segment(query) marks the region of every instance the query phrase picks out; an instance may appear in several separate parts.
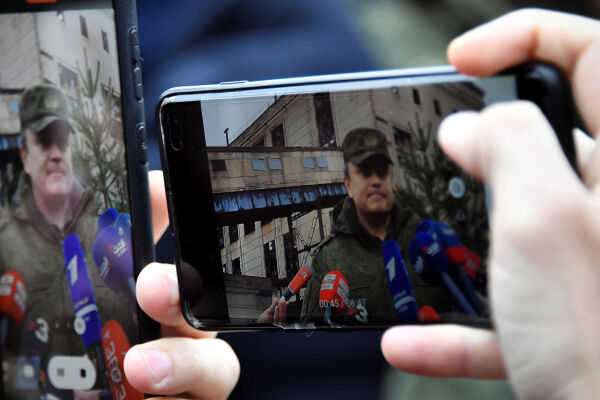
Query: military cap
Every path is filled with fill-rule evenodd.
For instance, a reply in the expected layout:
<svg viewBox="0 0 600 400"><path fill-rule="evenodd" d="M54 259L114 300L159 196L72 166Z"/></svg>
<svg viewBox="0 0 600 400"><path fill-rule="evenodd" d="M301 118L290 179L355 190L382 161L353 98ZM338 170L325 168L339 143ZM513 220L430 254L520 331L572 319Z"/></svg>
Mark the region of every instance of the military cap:
<svg viewBox="0 0 600 400"><path fill-rule="evenodd" d="M356 165L360 164L368 158L374 155L380 155L386 159L391 164L393 163L389 156L387 140L384 134L377 129L369 128L358 128L349 132L345 137L342 143L344 163L350 162Z"/></svg>
<svg viewBox="0 0 600 400"><path fill-rule="evenodd" d="M68 118L67 99L61 88L51 84L41 84L28 88L23 94L19 103L19 114L21 122L22 130L28 129L35 133L39 132L51 123L58 120L62 120L69 122Z"/></svg>

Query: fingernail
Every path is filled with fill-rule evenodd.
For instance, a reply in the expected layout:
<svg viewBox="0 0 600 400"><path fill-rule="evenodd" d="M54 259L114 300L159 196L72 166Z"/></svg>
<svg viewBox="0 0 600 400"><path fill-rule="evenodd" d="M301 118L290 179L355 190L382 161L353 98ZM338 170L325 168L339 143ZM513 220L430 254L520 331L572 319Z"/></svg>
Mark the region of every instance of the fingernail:
<svg viewBox="0 0 600 400"><path fill-rule="evenodd" d="M164 272L162 273L162 277L161 281L166 292L168 297L168 305L173 306L178 305L179 301L179 297L178 284L176 279L172 274Z"/></svg>
<svg viewBox="0 0 600 400"><path fill-rule="evenodd" d="M459 143L469 139L475 131L479 120L479 113L472 111L465 111L452 114L444 119L439 127L438 136L438 141L448 143L454 142Z"/></svg>
<svg viewBox="0 0 600 400"><path fill-rule="evenodd" d="M171 372L172 367L170 358L164 351L152 349L153 350L137 350L140 354L142 358L147 369L153 377L154 383L158 384L168 377Z"/></svg>

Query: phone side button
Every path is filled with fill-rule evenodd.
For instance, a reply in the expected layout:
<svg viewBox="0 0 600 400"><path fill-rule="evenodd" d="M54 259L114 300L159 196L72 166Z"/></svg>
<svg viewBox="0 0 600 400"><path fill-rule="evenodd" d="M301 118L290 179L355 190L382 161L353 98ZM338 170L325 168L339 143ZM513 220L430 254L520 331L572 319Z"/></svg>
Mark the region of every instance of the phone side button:
<svg viewBox="0 0 600 400"><path fill-rule="evenodd" d="M135 97L137 101L141 101L143 97L142 80L142 72L140 67L136 66L133 70L134 89Z"/></svg>
<svg viewBox="0 0 600 400"><path fill-rule="evenodd" d="M238 81L230 81L220 82L219 85L223 85L240 84L244 84L250 82L247 80L240 80Z"/></svg>
<svg viewBox="0 0 600 400"><path fill-rule="evenodd" d="M147 164L147 150L148 148L146 130L144 124L138 124L136 131L136 135L138 147L139 157L138 157L140 164Z"/></svg>

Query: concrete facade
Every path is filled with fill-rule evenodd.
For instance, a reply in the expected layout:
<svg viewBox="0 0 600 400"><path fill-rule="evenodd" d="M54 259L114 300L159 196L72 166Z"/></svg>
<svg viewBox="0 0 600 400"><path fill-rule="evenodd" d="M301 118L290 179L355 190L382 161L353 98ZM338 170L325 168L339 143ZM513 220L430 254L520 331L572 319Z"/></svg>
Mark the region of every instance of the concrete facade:
<svg viewBox="0 0 600 400"><path fill-rule="evenodd" d="M99 83L104 88L108 87L109 80L117 95L120 96L120 85L115 32L112 11L94 10L83 10L79 11L45 12L34 15L22 14L0 14L0 99L0 135L18 133L20 129L17 104L21 93L28 87L45 82L60 85L74 101L77 97L77 89L80 85L79 70L85 72L85 58L87 57L89 67L95 72L97 63L101 65L100 70ZM84 29L87 33L87 37L82 34Z"/></svg>

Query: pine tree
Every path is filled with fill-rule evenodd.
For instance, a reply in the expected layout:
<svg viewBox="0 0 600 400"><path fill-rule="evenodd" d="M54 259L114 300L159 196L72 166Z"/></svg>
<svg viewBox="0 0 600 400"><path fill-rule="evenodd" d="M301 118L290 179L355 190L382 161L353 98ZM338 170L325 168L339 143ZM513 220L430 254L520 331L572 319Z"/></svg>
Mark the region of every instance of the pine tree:
<svg viewBox="0 0 600 400"><path fill-rule="evenodd" d="M415 124L409 123L411 138L410 143L404 147L397 144L398 161L403 174L403 185L397 185L395 192L396 200L410 209L421 219L428 219L445 223L453 228L462 243L484 259L487 255L488 239L487 234L488 230L486 205L483 185L467 175L455 164L447 158L439 147L433 134L432 123L428 122L423 128L418 113L415 113ZM460 179L465 186L465 195L457 198L450 193L449 184L454 177L454 184Z"/></svg>
<svg viewBox="0 0 600 400"><path fill-rule="evenodd" d="M115 116L115 111L119 109L120 105L110 78L104 90L99 90L100 61L96 62L95 73L88 63L87 55L84 51L85 68L83 71L77 63L78 72L82 83L77 90L77 101L71 101L72 117L75 129L81 134L75 142L73 150L73 164L79 179L90 187L95 195L99 211L112 207L120 211L126 211L128 207L127 199L126 168L121 123Z"/></svg>

